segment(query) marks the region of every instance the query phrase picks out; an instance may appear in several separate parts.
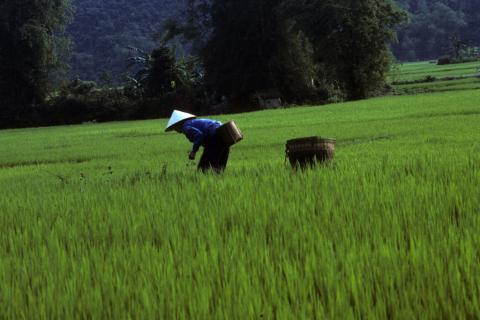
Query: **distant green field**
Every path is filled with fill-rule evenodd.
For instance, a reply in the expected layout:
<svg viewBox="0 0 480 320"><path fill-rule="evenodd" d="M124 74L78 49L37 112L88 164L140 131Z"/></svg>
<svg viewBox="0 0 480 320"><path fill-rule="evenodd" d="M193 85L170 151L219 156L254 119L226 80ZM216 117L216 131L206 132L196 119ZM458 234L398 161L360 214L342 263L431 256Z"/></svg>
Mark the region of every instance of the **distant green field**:
<svg viewBox="0 0 480 320"><path fill-rule="evenodd" d="M435 92L465 90L480 89L480 62L447 65L439 66L435 63L431 62L418 62L416 63L406 63L398 65L391 72L389 78L389 82L393 83L395 93L400 94L412 94L430 92ZM430 80L425 79L429 76Z"/></svg>
<svg viewBox="0 0 480 320"><path fill-rule="evenodd" d="M0 319L136 318L141 319L309 319L381 318L386 319L475 319L480 312L480 90L392 97L318 107L308 107L225 116L221 120L235 119L247 138L233 149L226 174L219 176L197 174L186 158L190 145L182 135L163 133L166 121L147 121L0 131ZM286 139L313 135L338 139L336 160L331 164L303 172L293 171L283 160Z"/></svg>

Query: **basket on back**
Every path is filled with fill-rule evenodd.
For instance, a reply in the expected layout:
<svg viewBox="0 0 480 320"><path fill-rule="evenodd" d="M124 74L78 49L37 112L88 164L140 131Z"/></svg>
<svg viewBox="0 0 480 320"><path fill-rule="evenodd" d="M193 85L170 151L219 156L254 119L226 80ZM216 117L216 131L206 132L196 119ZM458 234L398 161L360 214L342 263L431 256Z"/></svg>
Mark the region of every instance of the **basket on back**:
<svg viewBox="0 0 480 320"><path fill-rule="evenodd" d="M228 146L231 146L239 142L243 139L243 134L233 120L224 124L220 127L217 129L217 133L225 144Z"/></svg>
<svg viewBox="0 0 480 320"><path fill-rule="evenodd" d="M323 163L333 159L335 154L335 148L336 140L332 139L324 139L320 137L308 137L297 139L289 140L286 145L286 154L292 167L300 166L302 168L313 166L318 163Z"/></svg>

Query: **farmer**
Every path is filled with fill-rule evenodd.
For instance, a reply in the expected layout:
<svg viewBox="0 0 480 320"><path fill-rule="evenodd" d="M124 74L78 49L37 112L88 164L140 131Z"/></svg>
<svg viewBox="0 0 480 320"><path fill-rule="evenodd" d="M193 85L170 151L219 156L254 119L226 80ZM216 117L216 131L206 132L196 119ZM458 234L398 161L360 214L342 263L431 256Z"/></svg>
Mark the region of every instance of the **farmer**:
<svg viewBox="0 0 480 320"><path fill-rule="evenodd" d="M195 115L190 114L180 111L174 110L166 128L166 132L174 130L179 133L183 133L193 144L193 148L189 153L189 160L195 160L196 155L201 145L205 149L198 165L198 170L205 172L211 169L218 173L224 172L229 156L229 147L223 143L223 142L216 132L222 123L218 121L206 119L196 119Z"/></svg>

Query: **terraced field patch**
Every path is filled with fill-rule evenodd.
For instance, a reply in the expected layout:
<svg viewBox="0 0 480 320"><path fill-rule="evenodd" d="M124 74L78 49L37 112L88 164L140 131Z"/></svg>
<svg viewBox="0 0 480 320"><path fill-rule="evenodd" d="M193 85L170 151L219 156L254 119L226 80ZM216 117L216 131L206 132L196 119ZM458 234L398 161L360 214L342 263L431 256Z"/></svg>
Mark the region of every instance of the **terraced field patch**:
<svg viewBox="0 0 480 320"><path fill-rule="evenodd" d="M398 65L393 69L388 80L393 86L395 94L413 94L429 92L437 92L454 91L480 89L480 62L476 62L438 66L436 63L430 62L406 63Z"/></svg>

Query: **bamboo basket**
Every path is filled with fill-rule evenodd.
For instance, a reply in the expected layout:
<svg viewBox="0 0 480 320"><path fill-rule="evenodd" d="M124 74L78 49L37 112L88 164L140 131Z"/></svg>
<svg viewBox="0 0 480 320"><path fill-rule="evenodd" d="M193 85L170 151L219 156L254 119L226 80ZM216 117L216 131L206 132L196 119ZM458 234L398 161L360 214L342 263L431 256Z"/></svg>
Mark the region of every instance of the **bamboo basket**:
<svg viewBox="0 0 480 320"><path fill-rule="evenodd" d="M316 137L299 138L287 141L286 148L286 156L289 160L290 163L294 168L299 166L302 168L313 166L319 163L324 163L333 159L335 155L335 148L336 140L332 139L326 139L314 136Z"/></svg>
<svg viewBox="0 0 480 320"><path fill-rule="evenodd" d="M234 121L231 121L226 123L217 129L217 133L221 139L227 146L231 146L243 140L243 135L242 133Z"/></svg>

